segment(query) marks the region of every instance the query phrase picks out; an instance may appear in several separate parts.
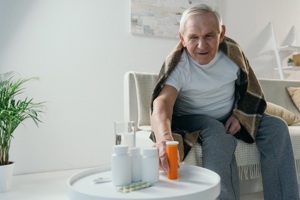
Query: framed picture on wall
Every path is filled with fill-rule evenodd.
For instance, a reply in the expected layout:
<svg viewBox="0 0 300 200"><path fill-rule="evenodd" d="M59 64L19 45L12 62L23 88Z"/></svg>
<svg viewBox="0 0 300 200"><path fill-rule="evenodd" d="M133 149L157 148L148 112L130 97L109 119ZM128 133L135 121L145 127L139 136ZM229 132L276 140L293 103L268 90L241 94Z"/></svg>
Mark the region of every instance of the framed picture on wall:
<svg viewBox="0 0 300 200"><path fill-rule="evenodd" d="M179 26L180 19L184 10L194 5L203 3L209 5L216 10L218 10L217 0L131 0L131 32L134 34L138 34L150 36L157 36L174 38L178 38L178 34Z"/></svg>

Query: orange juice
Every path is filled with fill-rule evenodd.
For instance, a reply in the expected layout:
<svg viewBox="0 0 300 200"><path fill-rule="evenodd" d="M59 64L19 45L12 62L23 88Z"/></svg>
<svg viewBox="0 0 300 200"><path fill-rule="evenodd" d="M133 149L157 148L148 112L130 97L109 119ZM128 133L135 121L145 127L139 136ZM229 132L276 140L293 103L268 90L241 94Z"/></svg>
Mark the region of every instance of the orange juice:
<svg viewBox="0 0 300 200"><path fill-rule="evenodd" d="M170 169L168 173L168 178L171 179L178 179L178 165L179 161L178 154L178 146L179 142L175 141L170 141L166 142L167 147L166 150L167 155Z"/></svg>

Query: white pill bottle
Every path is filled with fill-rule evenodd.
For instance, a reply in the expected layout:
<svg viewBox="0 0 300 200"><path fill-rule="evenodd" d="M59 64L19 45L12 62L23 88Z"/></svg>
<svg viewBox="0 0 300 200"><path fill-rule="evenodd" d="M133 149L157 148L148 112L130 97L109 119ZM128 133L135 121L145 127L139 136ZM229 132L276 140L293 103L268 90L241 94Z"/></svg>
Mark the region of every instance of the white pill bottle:
<svg viewBox="0 0 300 200"><path fill-rule="evenodd" d="M155 183L159 181L159 166L158 149L156 148L145 148L144 150L143 148L142 161L142 181L144 182Z"/></svg>
<svg viewBox="0 0 300 200"><path fill-rule="evenodd" d="M113 148L113 153L111 157L112 181L113 185L118 186L122 186L126 185L131 184L131 159L128 152L128 146L126 145L114 145Z"/></svg>
<svg viewBox="0 0 300 200"><path fill-rule="evenodd" d="M131 158L131 181L133 182L137 182L141 181L142 177L142 157L141 152L139 147L132 147L134 148L129 148L129 154Z"/></svg>

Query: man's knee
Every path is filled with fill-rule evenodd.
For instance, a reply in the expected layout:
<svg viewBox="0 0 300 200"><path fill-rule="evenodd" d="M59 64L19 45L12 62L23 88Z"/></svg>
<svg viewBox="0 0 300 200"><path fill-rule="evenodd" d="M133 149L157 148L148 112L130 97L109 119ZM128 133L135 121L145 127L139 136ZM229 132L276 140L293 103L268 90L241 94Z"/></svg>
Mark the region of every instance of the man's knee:
<svg viewBox="0 0 300 200"><path fill-rule="evenodd" d="M278 117L272 116L266 116L261 123L261 127L260 127L256 138L258 143L261 139L266 139L269 141L270 141L279 137L280 140L283 140L285 138L289 138L289 132L288 127L285 121L282 119Z"/></svg>
<svg viewBox="0 0 300 200"><path fill-rule="evenodd" d="M286 122L281 118L277 117L272 117L272 129L276 132L281 132L288 133L288 126Z"/></svg>
<svg viewBox="0 0 300 200"><path fill-rule="evenodd" d="M220 121L219 123L215 123L209 127L204 131L202 132L201 130L202 135L201 135L203 142L210 146L214 148L221 149L226 149L231 151L234 152L236 148L237 144L237 142L233 135L228 134L225 129L224 126Z"/></svg>

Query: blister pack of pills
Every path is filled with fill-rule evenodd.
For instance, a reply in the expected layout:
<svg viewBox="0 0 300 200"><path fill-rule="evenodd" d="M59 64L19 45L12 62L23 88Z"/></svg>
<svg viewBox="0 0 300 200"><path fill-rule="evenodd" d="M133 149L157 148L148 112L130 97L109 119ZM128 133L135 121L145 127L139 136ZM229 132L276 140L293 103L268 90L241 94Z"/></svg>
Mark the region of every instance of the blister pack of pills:
<svg viewBox="0 0 300 200"><path fill-rule="evenodd" d="M137 183L133 183L128 185L117 187L116 186L117 191L125 193L127 193L139 190L150 187L151 185L150 183L146 182L135 182Z"/></svg>

